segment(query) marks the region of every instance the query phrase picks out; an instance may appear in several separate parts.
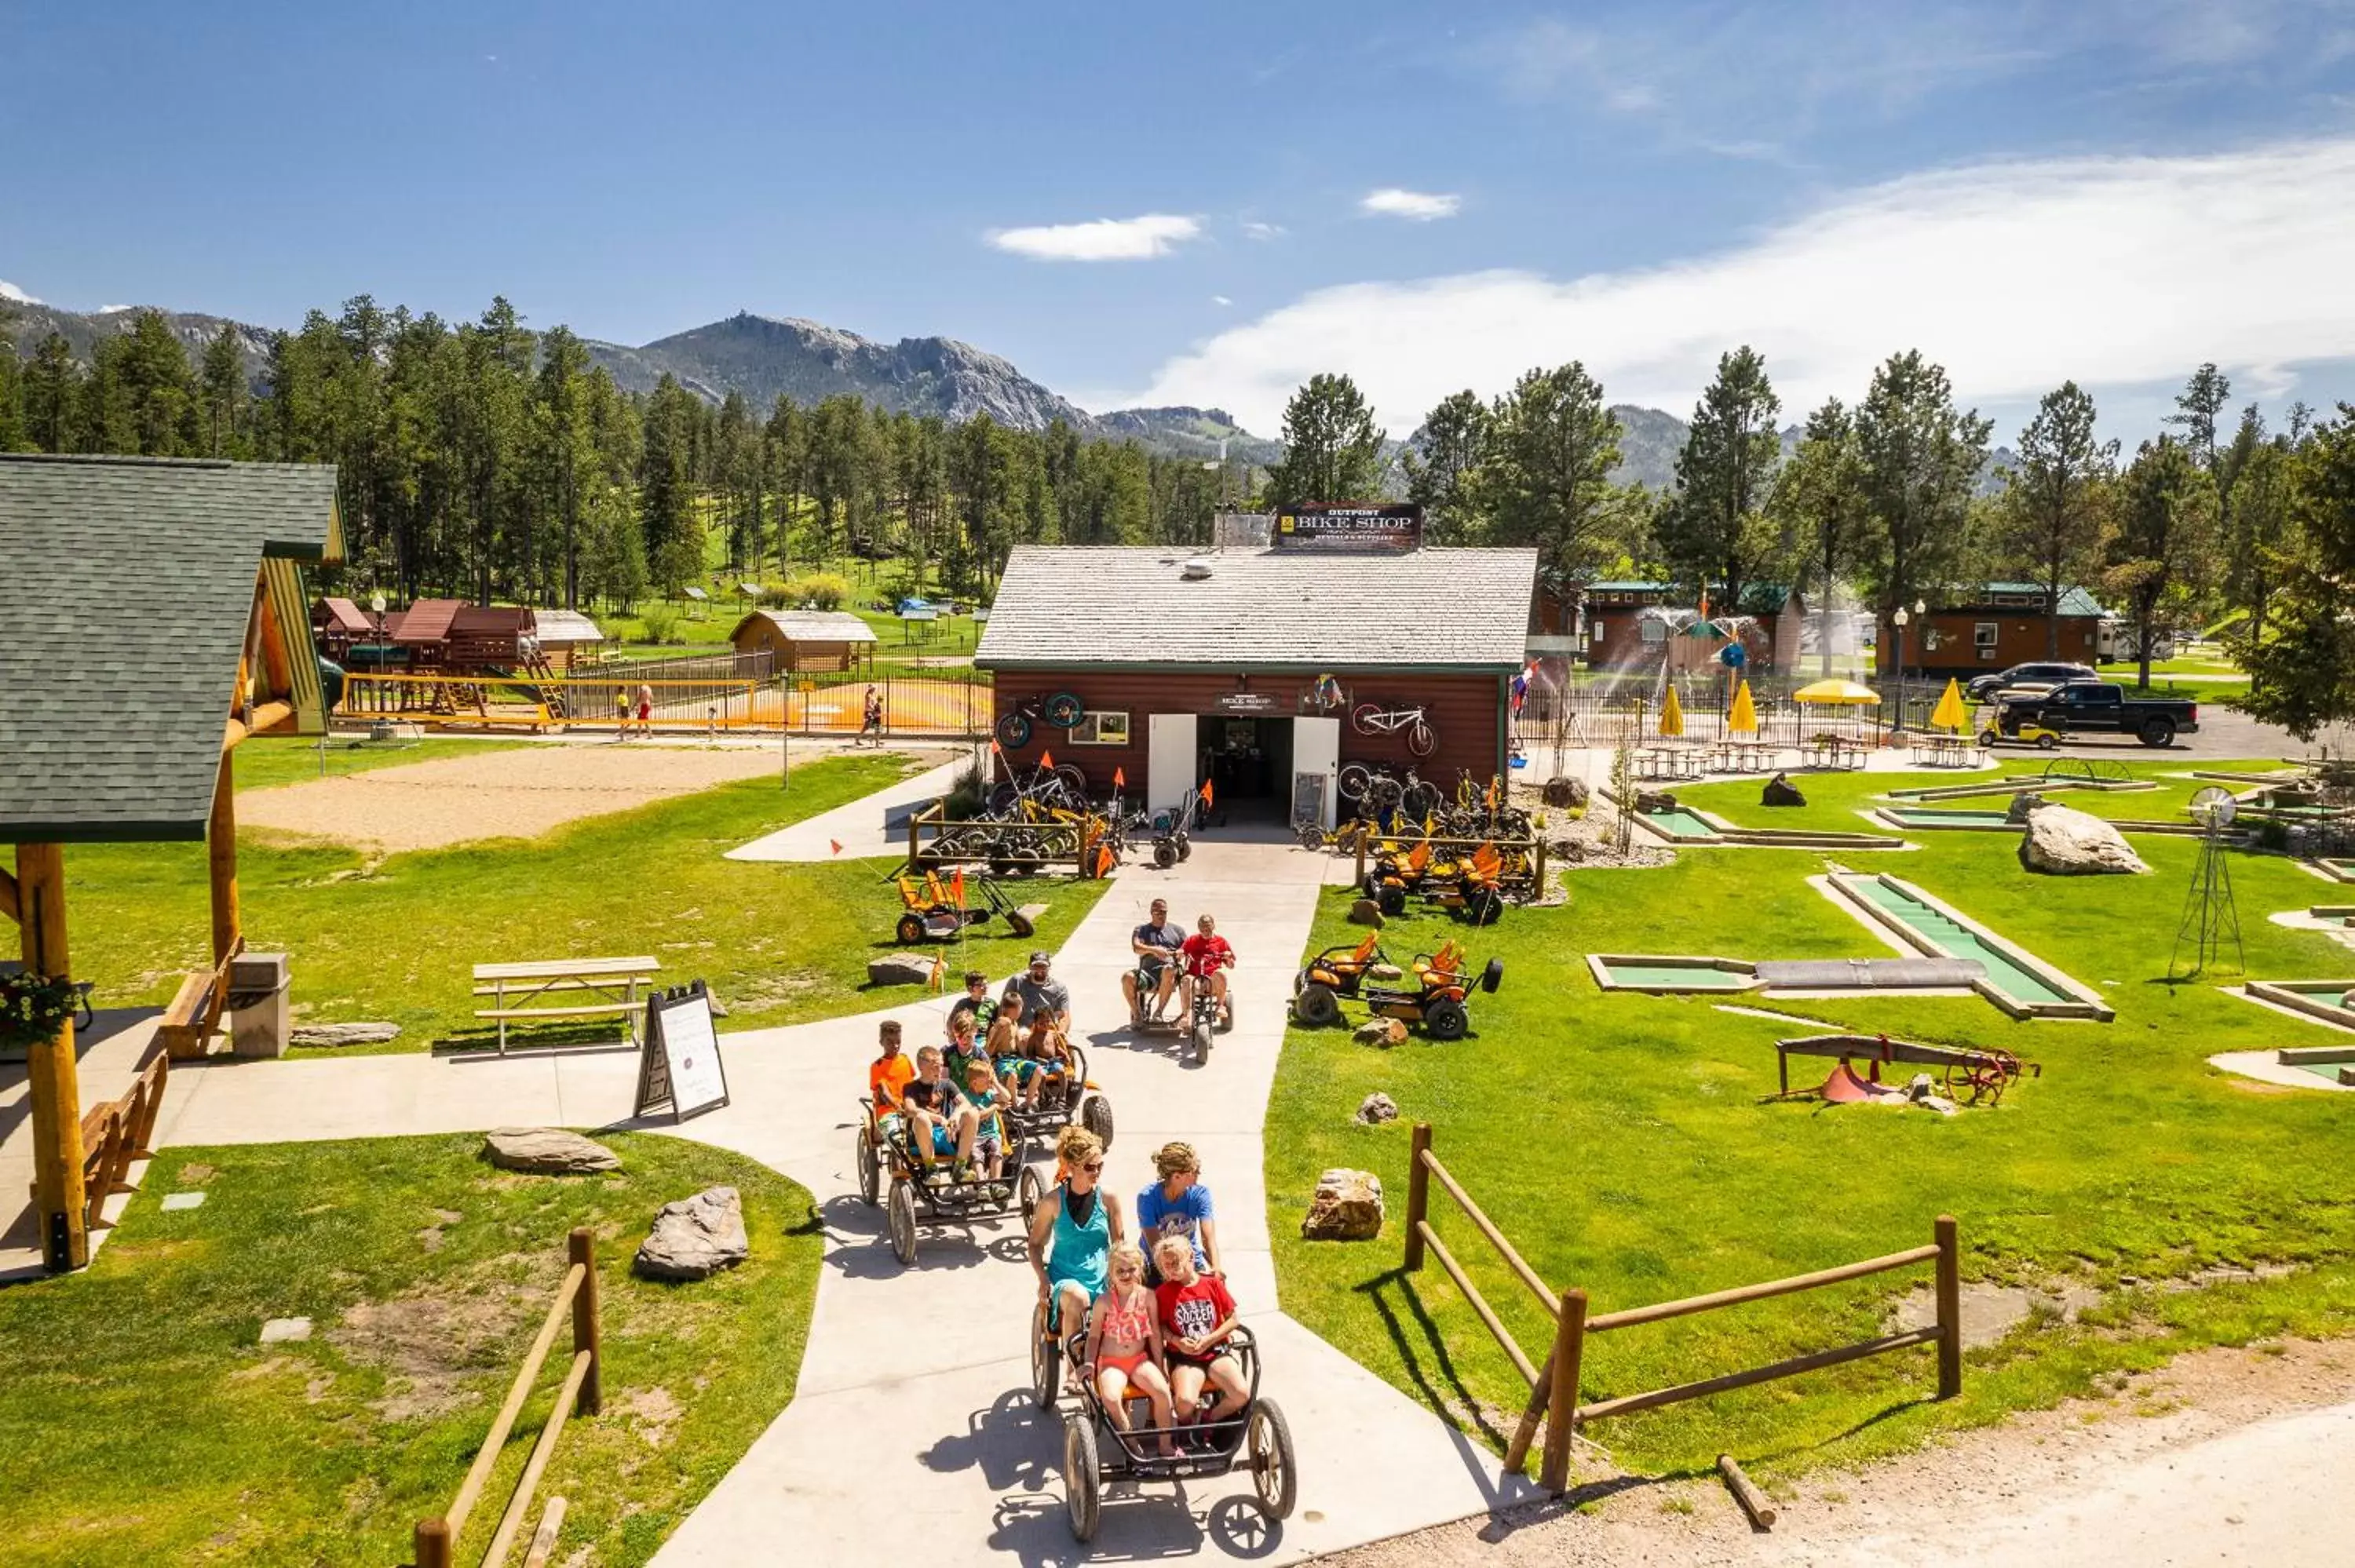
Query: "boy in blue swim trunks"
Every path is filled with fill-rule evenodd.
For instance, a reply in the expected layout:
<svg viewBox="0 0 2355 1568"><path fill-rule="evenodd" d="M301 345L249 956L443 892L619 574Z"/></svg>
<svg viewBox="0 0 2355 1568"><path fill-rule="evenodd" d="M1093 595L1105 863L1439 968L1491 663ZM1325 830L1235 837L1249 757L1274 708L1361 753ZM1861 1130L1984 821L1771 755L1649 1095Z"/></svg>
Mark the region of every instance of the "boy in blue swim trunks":
<svg viewBox="0 0 2355 1568"><path fill-rule="evenodd" d="M981 1180L991 1184L989 1195L993 1200L1004 1202L1007 1191L1000 1181L1005 1137L1000 1111L1004 1098L987 1061L976 1057L967 1065L965 1079L959 1091L966 1112L975 1118L973 1150ZM967 1168L961 1160L959 1170L963 1175Z"/></svg>
<svg viewBox="0 0 2355 1568"><path fill-rule="evenodd" d="M927 1177L936 1169L939 1158L954 1155L961 1171L970 1166L978 1120L943 1070L943 1054L938 1047L925 1046L917 1053L917 1076L903 1087L900 1097L918 1158Z"/></svg>

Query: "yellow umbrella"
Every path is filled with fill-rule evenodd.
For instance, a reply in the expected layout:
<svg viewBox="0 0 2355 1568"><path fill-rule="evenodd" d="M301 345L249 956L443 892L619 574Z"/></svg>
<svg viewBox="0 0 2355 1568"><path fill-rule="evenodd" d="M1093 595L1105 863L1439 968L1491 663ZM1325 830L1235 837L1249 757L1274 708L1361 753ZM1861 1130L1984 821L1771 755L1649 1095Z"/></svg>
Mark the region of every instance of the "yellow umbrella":
<svg viewBox="0 0 2355 1568"><path fill-rule="evenodd" d="M1958 679L1951 678L1930 720L1931 727L1960 733L1968 727L1969 718Z"/></svg>
<svg viewBox="0 0 2355 1568"><path fill-rule="evenodd" d="M1757 721L1752 692L1745 678L1739 685L1727 727L1733 733L1755 735L1757 728Z"/></svg>
<svg viewBox="0 0 2355 1568"><path fill-rule="evenodd" d="M1802 688L1794 694L1794 700L1801 703L1842 705L1877 705L1881 700L1879 694L1859 683L1841 679L1821 681Z"/></svg>
<svg viewBox="0 0 2355 1568"><path fill-rule="evenodd" d="M1660 713L1658 734L1664 737L1681 737L1684 733L1684 724L1679 697L1675 687L1671 685L1667 688L1665 700Z"/></svg>

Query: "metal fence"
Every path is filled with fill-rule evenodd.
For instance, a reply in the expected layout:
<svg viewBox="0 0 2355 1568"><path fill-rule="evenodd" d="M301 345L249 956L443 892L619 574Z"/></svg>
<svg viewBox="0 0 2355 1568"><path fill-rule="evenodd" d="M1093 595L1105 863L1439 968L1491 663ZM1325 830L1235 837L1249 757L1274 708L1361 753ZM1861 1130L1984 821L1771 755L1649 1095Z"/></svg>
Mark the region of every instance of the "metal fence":
<svg viewBox="0 0 2355 1568"><path fill-rule="evenodd" d="M892 736L979 738L988 734L995 720L994 686L988 673L964 668L944 668L910 675L853 672L789 674L783 680L784 718L794 733L816 736L857 734L862 729L867 694L871 691L881 700L883 735Z"/></svg>
<svg viewBox="0 0 2355 1568"><path fill-rule="evenodd" d="M578 682L603 681L632 689L641 683L661 682L682 701L692 699L698 683L709 684L708 701L749 683L765 683L777 673L773 649L741 653L734 651L639 660L617 659L574 664L567 678Z"/></svg>
<svg viewBox="0 0 2355 1568"><path fill-rule="evenodd" d="M1676 689L1685 737L1710 742L1732 737L1728 723L1737 684L1706 673L1679 674L1666 682L1657 673L1561 688L1531 689L1516 718L1515 726L1525 750L1550 745L1570 749L1659 738L1668 687ZM1843 705L1796 703L1789 694L1813 683L1814 677L1766 675L1751 681L1757 741L1800 747L1822 735L1870 740L1895 727L1914 731L1925 729L1945 686L1944 680L1879 683L1880 702Z"/></svg>

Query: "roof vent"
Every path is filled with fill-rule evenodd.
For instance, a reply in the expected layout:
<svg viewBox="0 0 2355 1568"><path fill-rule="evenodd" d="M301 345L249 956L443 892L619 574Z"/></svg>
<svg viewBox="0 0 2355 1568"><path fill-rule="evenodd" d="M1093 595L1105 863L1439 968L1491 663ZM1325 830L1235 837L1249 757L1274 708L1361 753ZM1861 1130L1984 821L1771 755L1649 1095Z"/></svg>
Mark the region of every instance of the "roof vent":
<svg viewBox="0 0 2355 1568"><path fill-rule="evenodd" d="M1197 556L1185 560L1180 567L1180 577L1185 580L1200 580L1209 578L1212 573L1212 563L1207 556Z"/></svg>

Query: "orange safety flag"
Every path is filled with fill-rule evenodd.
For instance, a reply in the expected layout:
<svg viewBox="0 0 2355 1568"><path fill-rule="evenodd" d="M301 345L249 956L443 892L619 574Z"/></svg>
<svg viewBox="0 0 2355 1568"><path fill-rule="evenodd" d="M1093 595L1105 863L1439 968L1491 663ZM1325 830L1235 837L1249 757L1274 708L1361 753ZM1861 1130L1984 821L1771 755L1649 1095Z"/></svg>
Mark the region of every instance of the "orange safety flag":
<svg viewBox="0 0 2355 1568"><path fill-rule="evenodd" d="M954 869L951 885L951 904L960 909L964 908L965 893L964 866L960 865Z"/></svg>
<svg viewBox="0 0 2355 1568"><path fill-rule="evenodd" d="M837 855L840 854L844 847L840 841L829 840L832 853Z"/></svg>
<svg viewBox="0 0 2355 1568"><path fill-rule="evenodd" d="M1118 792L1124 789L1124 768L1116 767L1113 783L1114 791Z"/></svg>
<svg viewBox="0 0 2355 1568"><path fill-rule="evenodd" d="M1213 785L1211 780L1206 779L1202 785L1199 793L1200 799L1205 806L1212 805L1214 797Z"/></svg>
<svg viewBox="0 0 2355 1568"><path fill-rule="evenodd" d="M1039 764L1040 770L1051 771L1054 767L1050 750L1042 749Z"/></svg>
<svg viewBox="0 0 2355 1568"><path fill-rule="evenodd" d="M1709 617L1709 597L1705 588L1700 595L1698 610L1699 618L1705 621Z"/></svg>
<svg viewBox="0 0 2355 1568"><path fill-rule="evenodd" d="M994 736L990 741L990 750L994 753L1003 757L1003 749L998 740Z"/></svg>
<svg viewBox="0 0 2355 1568"><path fill-rule="evenodd" d="M1485 802L1487 809L1493 811L1497 808L1497 780L1493 776L1485 792Z"/></svg>

